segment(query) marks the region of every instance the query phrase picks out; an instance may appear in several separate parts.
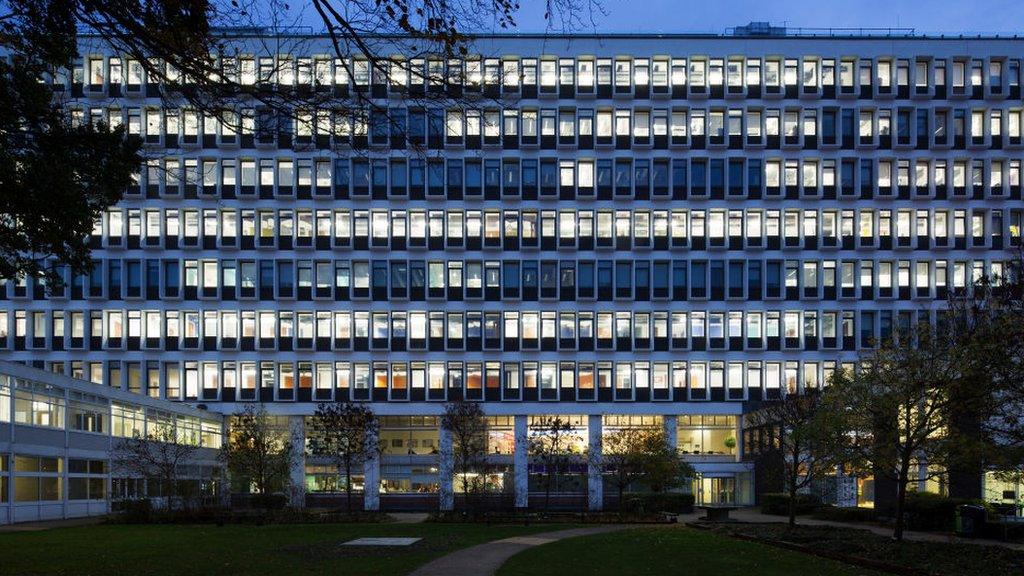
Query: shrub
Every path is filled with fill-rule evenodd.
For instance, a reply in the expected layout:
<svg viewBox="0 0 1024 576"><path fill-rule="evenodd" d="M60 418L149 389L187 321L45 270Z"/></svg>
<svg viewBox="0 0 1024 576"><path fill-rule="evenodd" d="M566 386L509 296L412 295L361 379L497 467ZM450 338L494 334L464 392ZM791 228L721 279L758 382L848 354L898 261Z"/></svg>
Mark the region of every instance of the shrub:
<svg viewBox="0 0 1024 576"><path fill-rule="evenodd" d="M777 515L789 515L789 495L780 493L765 493L760 496L761 506L761 511L764 514ZM816 496L808 494L797 494L796 499L796 513L799 515L808 514L814 511L821 506L820 499Z"/></svg>
<svg viewBox="0 0 1024 576"><path fill-rule="evenodd" d="M955 521L955 512L957 507L964 504L974 504L988 507L983 500L952 498L929 492L907 492L905 510L905 517L908 529L928 531L946 531L953 530Z"/></svg>
<svg viewBox="0 0 1024 576"><path fill-rule="evenodd" d="M282 510L287 506L288 500L284 494L276 493L271 494L254 494L249 497L249 506L256 509L273 510Z"/></svg>
<svg viewBox="0 0 1024 576"><path fill-rule="evenodd" d="M1024 542L1024 524L1018 523L1007 523L1004 521L988 525L988 537L997 538L1004 540L1016 542Z"/></svg>
<svg viewBox="0 0 1024 576"><path fill-rule="evenodd" d="M152 521L154 514L154 509L152 503L149 499L138 499L136 500L125 500L117 503L116 510L122 512L116 520L129 524L146 524Z"/></svg>
<svg viewBox="0 0 1024 576"><path fill-rule="evenodd" d="M857 507L848 507L822 506L813 513L813 517L817 519L842 522L869 522L874 520L875 516L875 510L871 508Z"/></svg>
<svg viewBox="0 0 1024 576"><path fill-rule="evenodd" d="M693 509L695 498L693 494L669 492L652 493L628 493L623 496L623 501L620 506L620 511L630 513L648 513L667 512L680 514L691 513Z"/></svg>

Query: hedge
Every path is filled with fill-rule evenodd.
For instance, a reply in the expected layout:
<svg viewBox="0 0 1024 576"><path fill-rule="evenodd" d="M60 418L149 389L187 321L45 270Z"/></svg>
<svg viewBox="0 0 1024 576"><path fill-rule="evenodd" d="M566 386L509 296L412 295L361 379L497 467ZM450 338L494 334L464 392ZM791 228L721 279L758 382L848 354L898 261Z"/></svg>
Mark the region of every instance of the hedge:
<svg viewBox="0 0 1024 576"><path fill-rule="evenodd" d="M789 515L789 503L790 499L788 494L778 493L765 493L760 495L761 509L762 514L779 515ZM821 506L820 500L817 496L806 494L796 494L796 514L800 515L812 513Z"/></svg>
<svg viewBox="0 0 1024 576"><path fill-rule="evenodd" d="M645 513L666 512L683 514L692 512L696 497L692 494L671 492L652 493L628 493L623 495L623 500L620 504L620 511L631 513Z"/></svg>
<svg viewBox="0 0 1024 576"><path fill-rule="evenodd" d="M954 529L956 508L961 505L972 504L988 507L984 501L975 499L952 498L929 492L919 492L913 491L907 493L904 513L907 529L930 531L950 531ZM891 509L895 513L895 503Z"/></svg>
<svg viewBox="0 0 1024 576"><path fill-rule="evenodd" d="M813 513L813 517L817 519L842 522L872 522L875 518L875 510L871 508L859 507L850 507L822 506Z"/></svg>
<svg viewBox="0 0 1024 576"><path fill-rule="evenodd" d="M288 505L288 498L283 494L275 493L269 494L253 494L249 496L248 503L251 508L270 510L282 510Z"/></svg>

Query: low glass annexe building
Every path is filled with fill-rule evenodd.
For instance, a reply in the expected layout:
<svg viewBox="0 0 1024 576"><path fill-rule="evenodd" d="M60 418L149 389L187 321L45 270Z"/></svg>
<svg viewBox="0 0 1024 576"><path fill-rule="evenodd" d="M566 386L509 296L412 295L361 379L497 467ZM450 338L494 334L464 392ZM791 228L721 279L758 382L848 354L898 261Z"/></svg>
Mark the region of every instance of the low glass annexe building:
<svg viewBox="0 0 1024 576"><path fill-rule="evenodd" d="M300 434L317 400L368 401L382 418L383 455L357 480L368 508L426 501L452 486L441 471L439 417L446 399L482 401L491 425L488 440L495 471L486 481L526 506L536 470L525 455L531 420L547 414L569 417L585 445L597 446L603 433L623 425L662 426L700 475L692 487L701 502L752 502L755 479L741 417L754 401L820 386L877 339L920 321L941 322L947 294L981 276L1001 273L1021 235L1022 39L901 36L806 36L741 29L734 35L485 36L460 60L407 52L401 40L386 39L385 59L338 58L326 36L276 36L285 51L269 52L265 37L234 36L237 53L219 58L225 74L241 84L336 97L338 104L297 109L290 119L243 100L217 116L162 97L139 64L86 37L76 67L53 81L78 121L123 124L146 142L147 164L124 200L95 224L95 271L52 296L30 279L9 280L0 291L0 357L147 396L197 404L226 415L259 400ZM342 490L334 469L311 459L293 477L309 493ZM602 505L602 483L585 464L560 490Z"/></svg>
<svg viewBox="0 0 1024 576"><path fill-rule="evenodd" d="M114 450L124 438L173 435L179 442L195 447L194 453L182 462L177 479L183 486L190 483L196 494L216 494L220 477L217 453L222 444L224 417L177 402L147 397L108 387L98 387L90 383L0 360L0 525L15 522L60 519L105 514L111 511L112 501L149 497L159 504L168 497L161 482L137 476L121 467Z"/></svg>

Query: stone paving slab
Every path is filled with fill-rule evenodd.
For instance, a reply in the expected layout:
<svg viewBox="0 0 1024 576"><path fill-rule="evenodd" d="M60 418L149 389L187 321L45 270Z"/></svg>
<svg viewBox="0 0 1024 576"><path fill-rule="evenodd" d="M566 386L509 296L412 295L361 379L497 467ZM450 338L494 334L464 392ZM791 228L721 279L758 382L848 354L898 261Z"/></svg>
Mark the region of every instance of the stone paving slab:
<svg viewBox="0 0 1024 576"><path fill-rule="evenodd" d="M424 565L412 572L409 576L450 576L457 575L490 576L513 555L532 547L568 538L617 531L629 527L622 525L603 525L605 526L577 528L523 536L518 536L481 544L454 552Z"/></svg>
<svg viewBox="0 0 1024 576"><path fill-rule="evenodd" d="M429 514L425 513L389 513L388 515L397 523L401 524L422 523L426 521L429 517Z"/></svg>
<svg viewBox="0 0 1024 576"><path fill-rule="evenodd" d="M419 537L365 537L345 542L341 545L348 546L393 546L400 547L409 546L423 539Z"/></svg>

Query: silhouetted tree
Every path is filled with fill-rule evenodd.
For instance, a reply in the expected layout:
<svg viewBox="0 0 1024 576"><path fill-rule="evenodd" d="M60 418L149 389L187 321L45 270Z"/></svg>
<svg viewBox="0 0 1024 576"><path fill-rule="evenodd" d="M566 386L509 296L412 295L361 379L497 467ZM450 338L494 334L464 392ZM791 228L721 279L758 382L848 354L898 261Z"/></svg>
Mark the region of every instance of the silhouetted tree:
<svg viewBox="0 0 1024 576"><path fill-rule="evenodd" d="M903 537L906 495L911 482L923 478L910 472L921 463L928 463L926 477L938 476L970 453L974 440L949 431L949 416L955 411L957 398L954 392L959 377L958 350L949 339L934 333L929 325L922 324L915 332L899 334L862 355L860 370L836 371L822 401L830 404L828 410L842 418L841 425L846 434L846 461L855 469L895 481L897 491L893 538L900 541Z"/></svg>
<svg viewBox="0 0 1024 576"><path fill-rule="evenodd" d="M602 439L601 464L604 472L617 491L620 509L623 505L624 492L633 485L644 484L653 491L660 492L680 486L686 478L692 478L695 472L691 465L682 460L677 451L671 446L664 430L633 426L627 426L605 434Z"/></svg>
<svg viewBox="0 0 1024 576"><path fill-rule="evenodd" d="M131 437L118 440L111 452L112 467L118 472L132 478L140 478L160 483L161 492L167 501L167 509L173 511L177 500L182 496L181 482L193 461L199 446L186 441L177 434L173 425L160 425L148 434L137 434Z"/></svg>
<svg viewBox="0 0 1024 576"><path fill-rule="evenodd" d="M352 513L352 479L355 472L362 469L366 462L380 454L379 431L380 423L369 405L349 402L325 402L318 404L315 413L309 420L308 448L311 455L329 458L336 466L345 479L346 503L346 511Z"/></svg>
<svg viewBox="0 0 1024 576"><path fill-rule="evenodd" d="M480 474L485 471L487 448L487 421L480 403L461 400L446 403L440 426L452 436L452 454L454 462L454 472L462 479L462 489L467 507L472 507L470 503L470 494L482 491L484 484L482 475L471 478L475 473Z"/></svg>
<svg viewBox="0 0 1024 576"><path fill-rule="evenodd" d="M796 526L796 501L798 492L824 476L832 472L847 459L844 422L841 414L835 412L832 405L822 401L822 394L817 390L807 390L802 393L791 393L778 400L767 402L747 416L748 425L770 430L777 447L782 466L784 487L789 497L789 526Z"/></svg>
<svg viewBox="0 0 1024 576"><path fill-rule="evenodd" d="M227 439L221 450L220 457L225 464L234 481L242 481L262 495L285 489L290 481L290 473L294 458L291 438L289 432L278 427L263 405L249 405L230 417L230 428Z"/></svg>
<svg viewBox="0 0 1024 576"><path fill-rule="evenodd" d="M543 484L545 492L545 509L549 509L551 493L559 477L565 474L573 463L577 462L579 457L577 447L582 439L570 422L560 416L545 416L531 424L528 453L533 461L543 467Z"/></svg>

